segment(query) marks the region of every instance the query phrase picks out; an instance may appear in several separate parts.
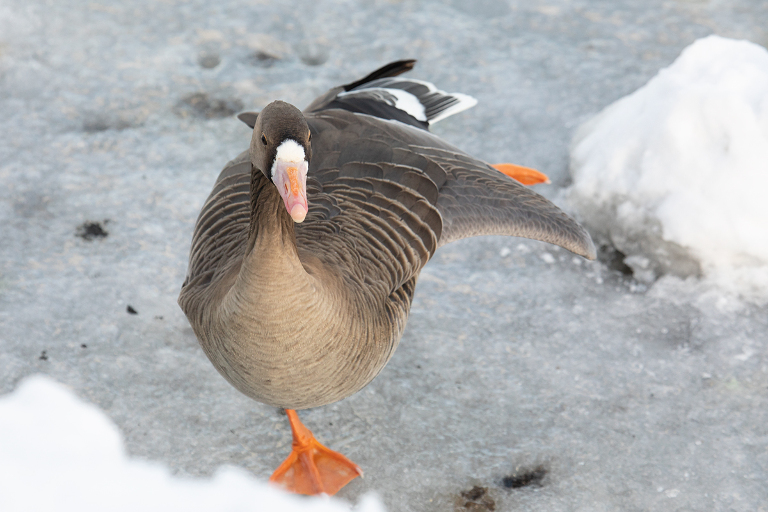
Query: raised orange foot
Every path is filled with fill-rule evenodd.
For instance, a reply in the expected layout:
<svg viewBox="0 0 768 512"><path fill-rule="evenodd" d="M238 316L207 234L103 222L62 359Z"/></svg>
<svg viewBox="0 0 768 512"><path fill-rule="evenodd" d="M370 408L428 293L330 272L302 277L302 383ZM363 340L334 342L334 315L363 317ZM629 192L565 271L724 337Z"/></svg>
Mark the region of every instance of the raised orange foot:
<svg viewBox="0 0 768 512"><path fill-rule="evenodd" d="M310 430L301 423L295 410L286 409L293 435L292 452L276 470L270 478L271 482L291 492L310 495L319 494L333 495L353 479L363 475L362 469L341 454L327 448L316 440Z"/></svg>
<svg viewBox="0 0 768 512"><path fill-rule="evenodd" d="M549 178L544 174L534 169L513 164L504 163L500 164L495 164L491 166L504 174L518 181L524 185L533 185L543 183L550 183Z"/></svg>

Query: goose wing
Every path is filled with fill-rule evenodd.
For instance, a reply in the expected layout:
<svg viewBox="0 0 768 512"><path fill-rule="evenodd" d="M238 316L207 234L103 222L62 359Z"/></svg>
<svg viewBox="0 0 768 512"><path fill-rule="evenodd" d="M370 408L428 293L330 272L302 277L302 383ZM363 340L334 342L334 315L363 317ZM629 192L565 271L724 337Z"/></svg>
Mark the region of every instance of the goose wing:
<svg viewBox="0 0 768 512"><path fill-rule="evenodd" d="M555 244L588 258L594 258L595 250L588 233L550 201L497 171L485 163L469 156L427 132L401 123L340 110L329 110L307 116L312 131L315 159L312 164L308 184L311 206L309 219L297 227L297 236L305 244L323 252L321 240L327 240L330 234L344 234L357 249L364 252L382 272L394 272L388 283L396 287L418 273L438 247L465 237L481 235L501 235L525 237ZM396 261L397 271L388 268Z"/></svg>

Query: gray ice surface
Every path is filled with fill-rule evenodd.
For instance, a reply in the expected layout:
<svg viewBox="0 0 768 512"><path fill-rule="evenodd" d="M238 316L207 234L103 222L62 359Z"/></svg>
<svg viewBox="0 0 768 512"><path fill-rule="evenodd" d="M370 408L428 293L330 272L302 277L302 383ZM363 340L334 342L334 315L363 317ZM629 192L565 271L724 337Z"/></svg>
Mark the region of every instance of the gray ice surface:
<svg viewBox="0 0 768 512"><path fill-rule="evenodd" d="M291 448L286 416L239 394L210 366L175 301L184 276L193 222L221 166L248 146L249 131L229 114L242 108L259 109L276 97L303 106L328 87L357 78L392 59L419 58L414 76L479 98L479 105L436 126L434 131L465 150L492 162L512 161L548 172L554 184L537 188L550 198L568 184L568 144L576 126L601 108L642 85L697 38L713 33L767 44L768 4L763 1L477 1L149 1L1 0L0 13L0 391L9 392L24 375L47 373L104 409L125 433L131 454L166 463L180 474L204 475L229 462L266 479ZM369 387L344 401L301 414L320 439L358 463L366 472L338 495L353 500L368 490L377 490L390 511L506 510L574 511L579 510L768 510L768 310L697 291L695 284L666 277L648 290L603 263L588 263L552 246L518 239L468 239L441 249L422 274L407 331L391 363ZM507 489L504 478L530 472L539 477L532 485ZM86 240L80 226L97 221L109 235Z"/></svg>

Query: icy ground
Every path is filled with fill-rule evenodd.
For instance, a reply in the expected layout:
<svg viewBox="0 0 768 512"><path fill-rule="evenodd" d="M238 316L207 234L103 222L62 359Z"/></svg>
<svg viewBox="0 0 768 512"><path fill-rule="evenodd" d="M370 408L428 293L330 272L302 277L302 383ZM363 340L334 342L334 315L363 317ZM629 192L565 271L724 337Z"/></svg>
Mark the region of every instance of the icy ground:
<svg viewBox="0 0 768 512"><path fill-rule="evenodd" d="M607 106L644 85L695 40L713 33L767 45L768 5L763 0L612 2L554 0L546 3L516 1L212 2L102 2L3 0L0 9L0 392L11 392L27 374L46 373L104 411L123 433L130 456L162 463L180 476L210 476L227 463L265 480L289 451L290 435L285 415L243 397L221 378L205 358L175 301L184 275L193 222L222 164L246 147L250 134L231 114L279 98L303 106L328 87L354 79L393 59L419 58L414 76L478 98L478 107L438 124L434 131L475 156L537 167L551 176L553 184L537 189L553 198L570 184L568 148L577 127ZM634 279L616 251L606 246L600 262L590 263L546 245L517 239L486 238L462 241L442 249L422 274L407 331L391 363L368 388L344 401L301 414L318 437L359 464L366 473L339 494L352 503L372 489L390 511L768 510L768 308L680 278L666 275L650 286Z"/></svg>

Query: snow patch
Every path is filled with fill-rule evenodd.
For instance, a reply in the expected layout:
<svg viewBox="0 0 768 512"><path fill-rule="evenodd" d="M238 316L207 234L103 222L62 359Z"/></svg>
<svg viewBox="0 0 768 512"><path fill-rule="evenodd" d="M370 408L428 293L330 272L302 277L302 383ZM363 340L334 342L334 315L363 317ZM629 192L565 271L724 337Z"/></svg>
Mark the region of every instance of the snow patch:
<svg viewBox="0 0 768 512"><path fill-rule="evenodd" d="M244 470L232 467L221 467L211 479L173 477L168 469L160 464L128 458L119 430L99 409L78 399L71 391L48 377L38 375L25 379L13 393L0 397L0 510L7 512L26 511L54 512L149 511L165 512L177 510L192 511L277 511L350 512L350 506L340 500L325 498L304 498L284 493L256 479ZM363 498L354 510L358 512L384 512L379 500L370 495Z"/></svg>
<svg viewBox="0 0 768 512"><path fill-rule="evenodd" d="M709 36L689 45L672 65L662 70L642 88L612 104L577 130L571 150L571 169L575 183L566 193L567 200L596 235L608 240L629 257L625 260L638 278L650 282L662 274L705 277L710 282L733 293L763 303L768 297L768 50L753 43Z"/></svg>

